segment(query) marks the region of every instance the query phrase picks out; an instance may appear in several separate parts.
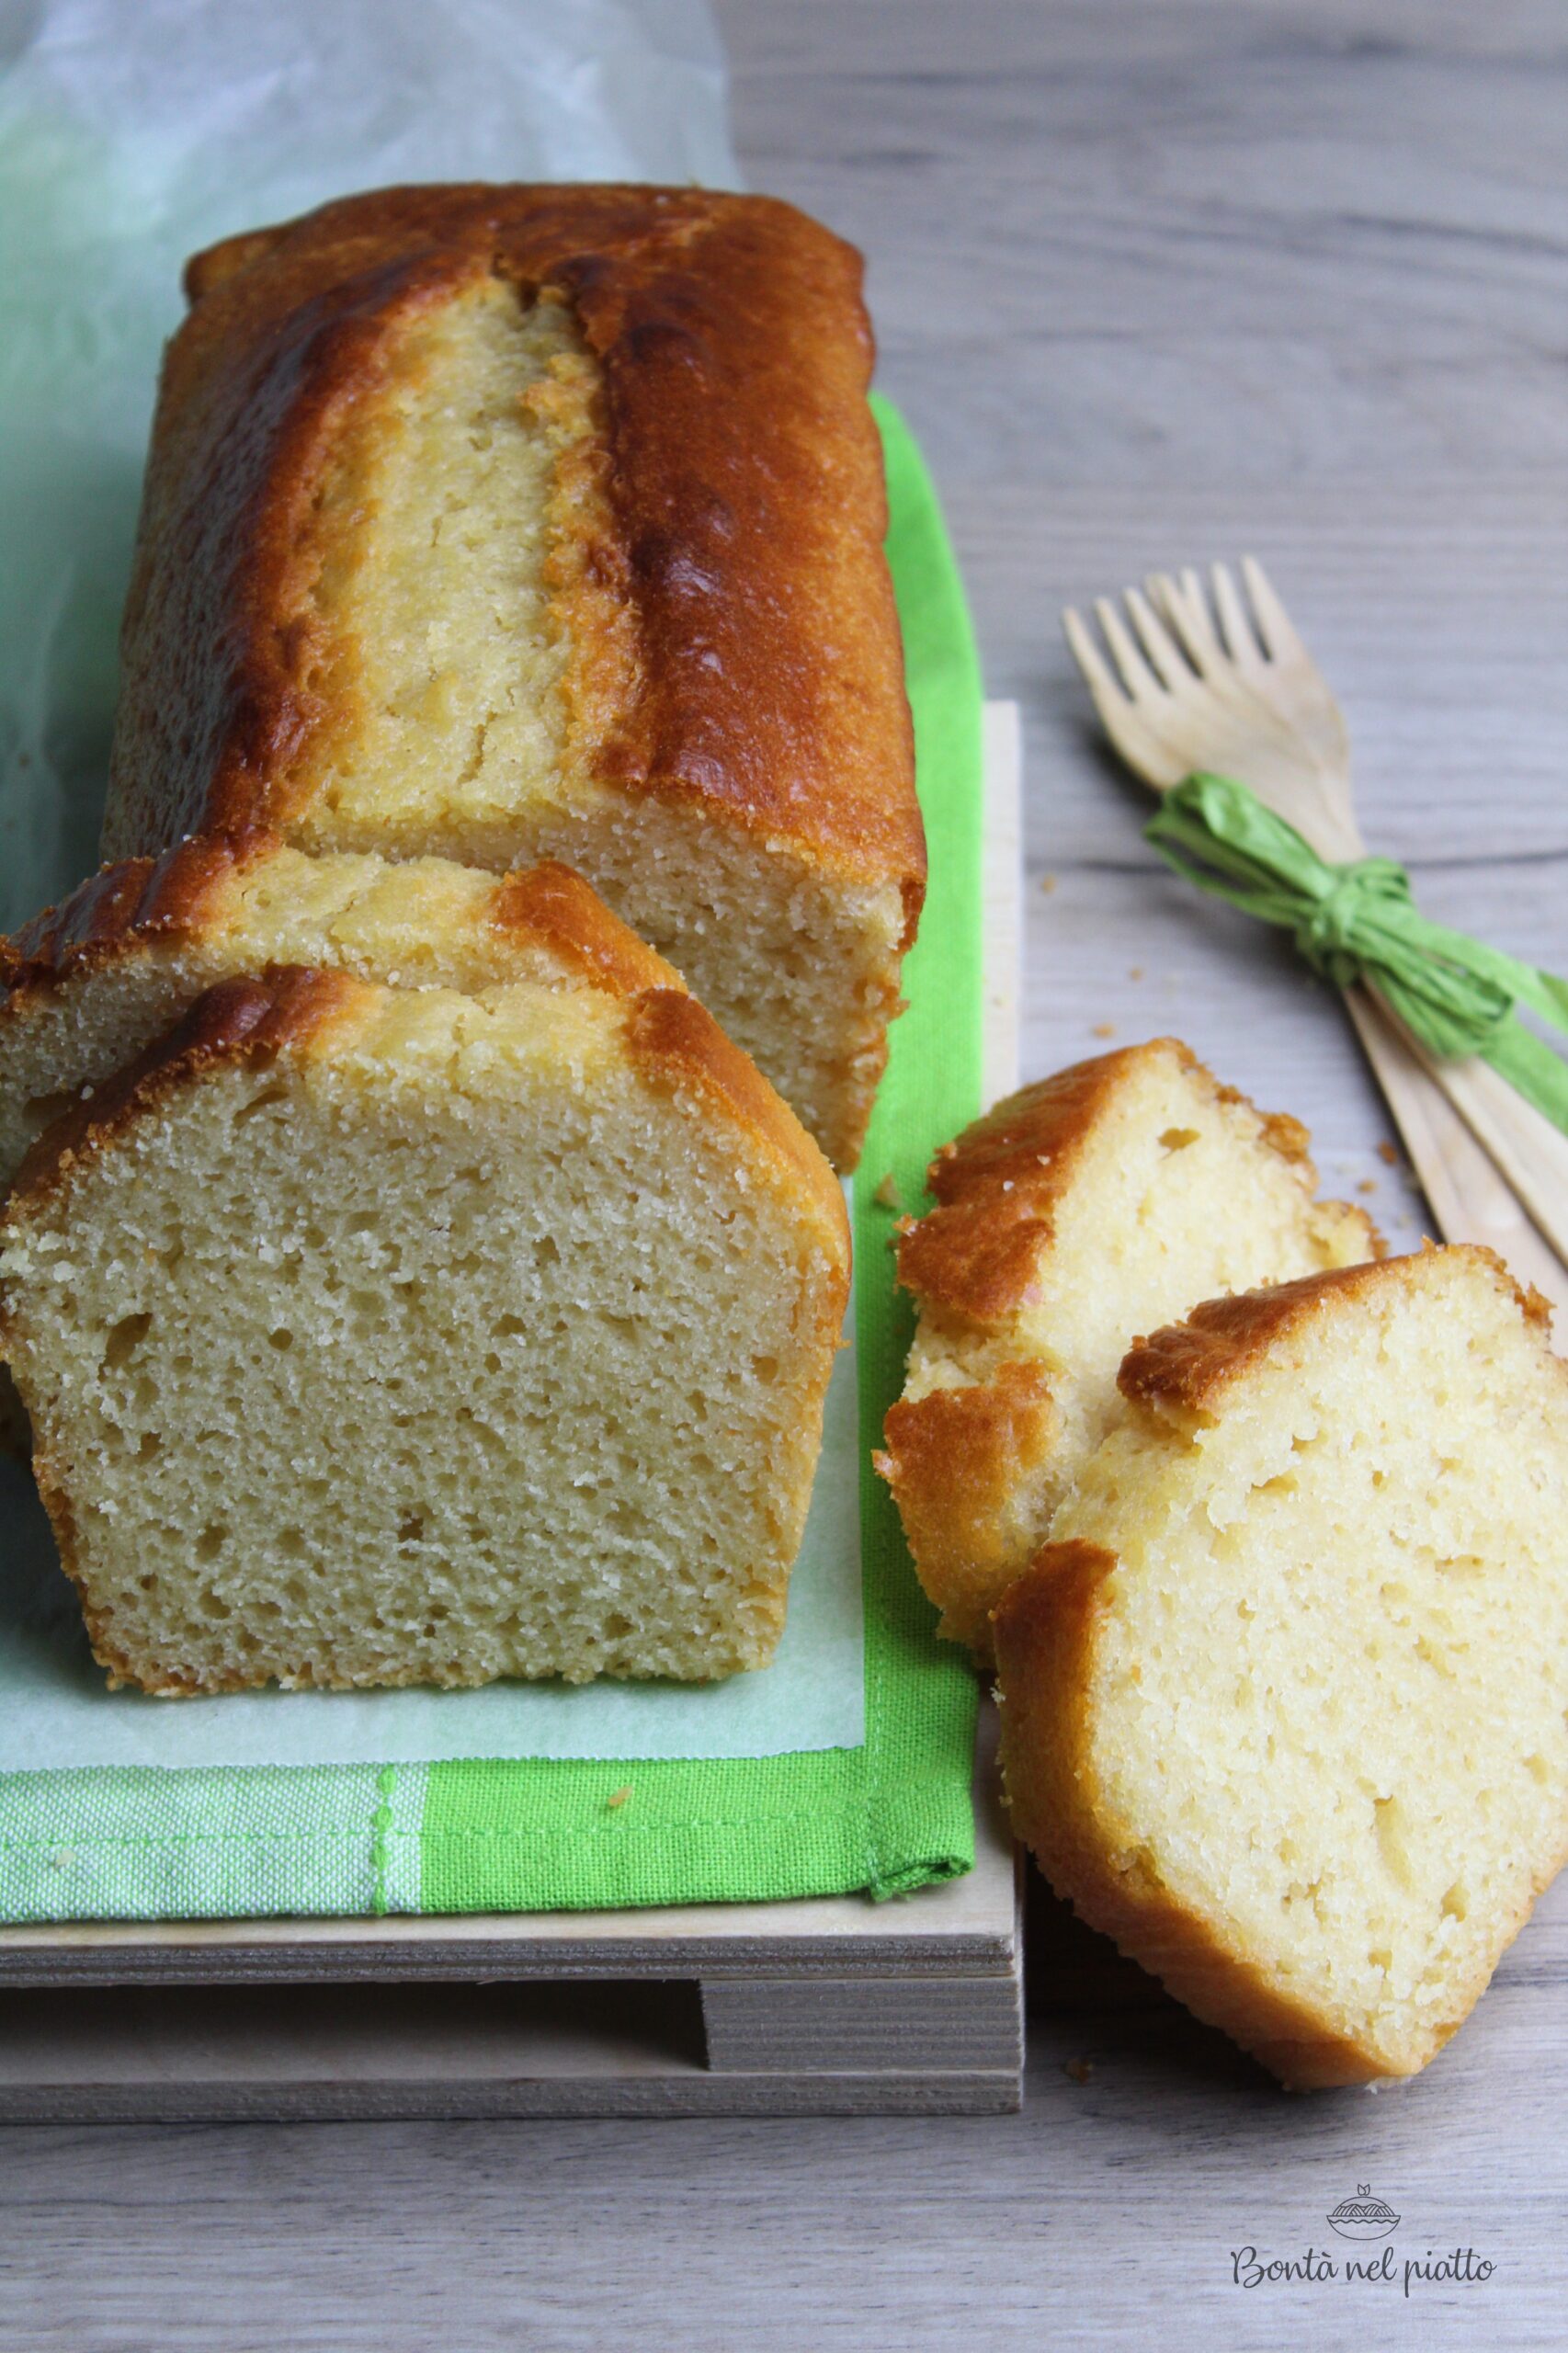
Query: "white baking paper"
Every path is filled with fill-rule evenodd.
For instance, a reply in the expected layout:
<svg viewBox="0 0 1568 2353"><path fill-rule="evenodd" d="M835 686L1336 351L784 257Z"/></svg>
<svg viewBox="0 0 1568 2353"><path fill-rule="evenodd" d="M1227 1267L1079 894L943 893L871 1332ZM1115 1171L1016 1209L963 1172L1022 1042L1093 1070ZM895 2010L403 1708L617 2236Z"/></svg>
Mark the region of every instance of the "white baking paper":
<svg viewBox="0 0 1568 2353"><path fill-rule="evenodd" d="M0 3L0 924L9 929L93 868L113 705L116 644L161 343L180 318L179 270L187 253L213 239L362 187L440 178L619 178L734 186L722 50L703 0L53 0L20 8ZM460 1757L728 1757L859 1745L864 1727L855 1362L852 1349L839 1356L806 1540L793 1575L789 1626L773 1666L713 1687L498 1685L475 1693L261 1694L173 1702L105 1692L28 1477L16 1465L0 1466L0 1772L113 1765L224 1766L437 1761Z"/></svg>
<svg viewBox="0 0 1568 2353"><path fill-rule="evenodd" d="M116 685L116 648L161 346L183 314L179 272L187 255L221 236L291 215L357 188L438 179L607 178L735 186L722 47L703 0L0 0L0 929L10 930L94 868Z"/></svg>

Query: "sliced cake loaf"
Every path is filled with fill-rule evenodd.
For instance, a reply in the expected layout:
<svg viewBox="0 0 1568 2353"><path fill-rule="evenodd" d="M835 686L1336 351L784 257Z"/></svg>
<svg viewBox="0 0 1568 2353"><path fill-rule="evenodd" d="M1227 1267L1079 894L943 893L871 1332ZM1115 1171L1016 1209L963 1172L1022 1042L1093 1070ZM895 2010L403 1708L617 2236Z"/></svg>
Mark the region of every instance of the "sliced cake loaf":
<svg viewBox="0 0 1568 2353"><path fill-rule="evenodd" d="M108 868L0 947L0 1193L10 1181L29 1145L85 1087L97 1085L163 1032L211 984L277 964L302 964L404 987L443 986L468 993L520 981L579 980L613 990L685 986L671 968L604 907L584 881L551 863L500 878L431 858L396 864L368 854L306 855L265 833L190 839L158 859L133 858Z"/></svg>
<svg viewBox="0 0 1568 2353"><path fill-rule="evenodd" d="M901 1237L899 1279L915 1294L919 1313L903 1399L890 1410L878 1467L893 1490L922 1585L942 1611L941 1631L990 1659L989 1612L1048 1532L1052 1515L1105 1427L1122 1356L1132 1338L1212 1295L1363 1259L1381 1245L1365 1214L1340 1202L1316 1202L1306 1131L1294 1119L1259 1113L1242 1095L1219 1084L1181 1042L1165 1038L1083 1063L1001 1103L940 1154L928 1177L938 1205Z"/></svg>
<svg viewBox="0 0 1568 2353"><path fill-rule="evenodd" d="M843 1166L858 1154L924 891L924 850L892 584L881 444L865 396L873 355L855 251L790 206L761 197L642 187L426 187L377 190L210 248L188 267L189 315L167 350L130 603L104 846L108 857L161 851L187 832L267 825L306 849L442 856L498 870L555 857L585 874L625 919L665 953Z"/></svg>
<svg viewBox="0 0 1568 2353"><path fill-rule="evenodd" d="M1464 2018L1568 1847L1568 1368L1551 1354L1545 1302L1519 1293L1491 1253L1465 1246L1384 1261L1209 1304L1131 1349L1120 1371L1121 1409L1032 1565L995 1612L1006 1784L1014 1821L1057 1889L1202 2017L1225 2029L1293 2087L1362 2082L1419 2070Z"/></svg>
<svg viewBox="0 0 1568 2353"><path fill-rule="evenodd" d="M115 1679L169 1695L281 1685L476 1684L501 1676L713 1677L767 1663L778 1640L817 1457L823 1404L847 1293L848 1239L840 1186L785 1105L692 998L673 989L536 981L467 996L286 968L210 990L172 1033L57 1121L28 1154L0 1224L0 1331L35 1433L35 1470L98 1658Z"/></svg>

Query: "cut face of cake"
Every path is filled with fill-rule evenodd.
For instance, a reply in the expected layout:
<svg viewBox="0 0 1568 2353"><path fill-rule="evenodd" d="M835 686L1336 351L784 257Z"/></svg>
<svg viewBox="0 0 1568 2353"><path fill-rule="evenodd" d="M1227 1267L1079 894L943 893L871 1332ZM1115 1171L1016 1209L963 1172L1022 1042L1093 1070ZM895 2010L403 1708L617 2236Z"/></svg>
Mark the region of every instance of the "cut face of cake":
<svg viewBox="0 0 1568 2353"><path fill-rule="evenodd" d="M942 1610L941 1632L991 1659L989 1613L1047 1534L1053 1514L1103 1430L1129 1342L1210 1296L1364 1259L1381 1245L1364 1213L1339 1202L1317 1202L1306 1132L1294 1119L1259 1113L1243 1096L1219 1084L1179 1040L1159 1040L1083 1063L1001 1103L937 1157L928 1178L938 1205L902 1236L898 1271L919 1310L903 1398L889 1413L878 1467L893 1490L922 1586Z"/></svg>
<svg viewBox="0 0 1568 2353"><path fill-rule="evenodd" d="M370 192L209 249L187 271L191 312L166 355L132 584L103 847L107 857L157 853L187 833L267 826L305 850L441 857L500 870L554 858L585 875L619 915L668 956L842 1167L858 1154L924 892L925 856L891 576L881 442L866 400L872 352L854 250L785 203L707 190L577 186L415 188Z"/></svg>
<svg viewBox="0 0 1568 2353"><path fill-rule="evenodd" d="M54 1123L23 1166L0 1231L5 1344L35 1432L35 1470L97 1655L114 1678L171 1695L280 1685L477 1684L497 1677L718 1677L767 1664L779 1634L818 1450L823 1404L846 1299L848 1243L840 1187L785 1105L692 998L674 990L524 982L472 998L289 968L218 985L134 1066Z"/></svg>
<svg viewBox="0 0 1568 2353"><path fill-rule="evenodd" d="M0 1193L11 1181L29 1147L59 1114L163 1034L209 986L275 965L301 964L406 988L445 987L471 994L520 981L585 984L618 991L685 987L678 974L605 908L577 875L553 864L499 877L432 858L395 863L369 854L306 855L267 834L192 838L159 858L132 858L107 868L0 947Z"/></svg>
<svg viewBox="0 0 1568 2353"><path fill-rule="evenodd" d="M1013 1820L1057 1889L1203 2018L1223 2028L1293 2087L1357 2083L1418 2071L1463 2021L1568 1846L1568 1369L1551 1354L1545 1302L1520 1295L1489 1252L1451 1247L1210 1303L1132 1349L1120 1370L1120 1410L1057 1518L1051 1541L995 1612L1005 1777Z"/></svg>

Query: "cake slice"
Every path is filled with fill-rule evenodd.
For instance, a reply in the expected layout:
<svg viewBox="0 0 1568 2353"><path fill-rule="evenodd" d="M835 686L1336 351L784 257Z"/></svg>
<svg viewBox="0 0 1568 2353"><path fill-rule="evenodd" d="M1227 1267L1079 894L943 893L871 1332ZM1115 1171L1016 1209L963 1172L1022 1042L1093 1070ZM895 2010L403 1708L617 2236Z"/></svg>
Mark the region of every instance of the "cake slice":
<svg viewBox="0 0 1568 2353"><path fill-rule="evenodd" d="M442 986L468 993L520 981L579 980L611 989L685 986L679 976L608 909L575 874L553 863L500 877L433 858L393 863L370 854L307 855L267 833L188 838L160 858L131 858L108 867L0 946L0 1193L11 1180L29 1146L60 1112L166 1030L208 986L276 964L305 965L405 987Z"/></svg>
<svg viewBox="0 0 1568 2353"><path fill-rule="evenodd" d="M35 1433L35 1471L97 1656L112 1680L170 1695L260 1686L473 1685L502 1676L712 1677L767 1664L778 1637L818 1451L823 1404L847 1293L848 1239L840 1186L783 1102L689 995L563 976L485 992L397 991L336 973L286 968L214 987L131 1067L61 1117L29 1153L0 1223L2 1336Z"/></svg>
<svg viewBox="0 0 1568 2353"><path fill-rule="evenodd" d="M1518 1291L1492 1253L1459 1246L1340 1271L1203 1306L1131 1350L1120 1370L1121 1410L1057 1518L1051 1541L995 1612L1005 1779L1014 1821L1057 1889L1202 2017L1224 2029L1293 2087L1406 2076L1425 2065L1463 2020L1568 1848L1568 1369L1550 1353L1546 1302Z"/></svg>
<svg viewBox="0 0 1568 2353"><path fill-rule="evenodd" d="M1306 1131L1290 1117L1264 1114L1213 1077L1180 1041L1164 1038L1079 1063L1004 1101L943 1151L928 1173L937 1206L902 1234L898 1274L919 1307L903 1394L888 1415L878 1467L892 1489L923 1587L942 1611L940 1631L990 1661L989 1613L1047 1534L1054 1512L1106 1426L1121 1358L1131 1340L1210 1296L1361 1260L1382 1246L1364 1212L1338 1202L1317 1202Z"/></svg>

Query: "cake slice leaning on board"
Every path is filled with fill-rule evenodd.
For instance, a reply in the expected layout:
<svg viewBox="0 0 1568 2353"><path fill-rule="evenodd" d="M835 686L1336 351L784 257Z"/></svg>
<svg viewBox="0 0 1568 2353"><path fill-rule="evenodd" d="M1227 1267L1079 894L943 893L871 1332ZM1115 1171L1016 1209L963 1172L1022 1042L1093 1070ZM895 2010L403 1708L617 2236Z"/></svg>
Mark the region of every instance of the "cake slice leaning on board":
<svg viewBox="0 0 1568 2353"><path fill-rule="evenodd" d="M212 247L187 270L190 313L166 353L128 608L104 854L157 854L188 833L268 827L305 850L439 856L502 870L552 857L574 868L674 964L844 1169L858 1156L924 893L925 853L892 582L881 442L866 397L873 354L855 250L785 203L690 188L437 186L374 191Z"/></svg>
<svg viewBox="0 0 1568 2353"><path fill-rule="evenodd" d="M287 967L218 984L136 1062L60 1117L30 1150L0 1222L0 1335L34 1428L36 1474L98 1657L114 1679L167 1695L281 1685L474 1684L502 1676L711 1677L766 1664L778 1642L819 1448L823 1405L847 1296L849 1244L841 1187L792 1113L699 1005L680 989L566 972L481 993L392 989L337 973Z"/></svg>
<svg viewBox="0 0 1568 2353"><path fill-rule="evenodd" d="M1013 1820L1055 1888L1204 2018L1224 2029L1294 2088L1363 2083L1417 2072L1462 2023L1568 1847L1568 1367L1551 1354L1547 1303L1519 1291L1489 1251L1458 1246L1367 1265L1205 1305L1132 1348L1121 1368L1119 1413L1054 1521L1051 1540L995 1611L1005 1783Z"/></svg>

